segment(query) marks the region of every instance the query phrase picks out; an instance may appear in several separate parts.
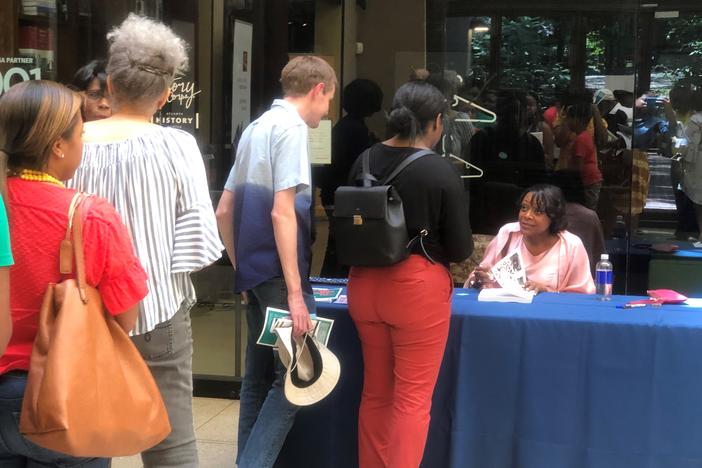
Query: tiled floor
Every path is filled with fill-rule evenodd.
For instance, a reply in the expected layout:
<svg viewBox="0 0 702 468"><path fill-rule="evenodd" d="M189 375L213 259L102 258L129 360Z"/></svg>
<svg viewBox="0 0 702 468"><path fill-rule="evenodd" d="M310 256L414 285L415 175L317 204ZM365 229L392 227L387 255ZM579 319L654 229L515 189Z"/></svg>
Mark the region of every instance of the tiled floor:
<svg viewBox="0 0 702 468"><path fill-rule="evenodd" d="M234 467L237 444L237 429L239 409L239 401L207 398L195 398L193 402L194 422L198 444L200 467L207 468ZM132 457L114 458L112 468L142 468L141 458L137 455Z"/></svg>

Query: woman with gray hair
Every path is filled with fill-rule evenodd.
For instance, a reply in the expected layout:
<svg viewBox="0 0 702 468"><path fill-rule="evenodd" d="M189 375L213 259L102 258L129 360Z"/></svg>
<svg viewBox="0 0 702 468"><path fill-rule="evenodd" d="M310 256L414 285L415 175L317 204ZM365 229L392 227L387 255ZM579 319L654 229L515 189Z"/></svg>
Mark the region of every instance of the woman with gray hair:
<svg viewBox="0 0 702 468"><path fill-rule="evenodd" d="M149 293L141 303L132 339L149 366L158 384L169 414L172 432L166 440L141 455L145 467L195 467L198 463L192 416L192 337L189 311L196 299L190 273L209 265L219 258L223 247L219 239L201 155L194 137L181 130L151 124L152 116L167 102L173 82L187 67L186 43L164 24L131 14L122 24L109 33L108 88L113 100L113 115L109 118L88 123L84 127L84 151L82 164L71 181L74 188L103 196L116 207L132 235L137 254L148 274Z"/></svg>

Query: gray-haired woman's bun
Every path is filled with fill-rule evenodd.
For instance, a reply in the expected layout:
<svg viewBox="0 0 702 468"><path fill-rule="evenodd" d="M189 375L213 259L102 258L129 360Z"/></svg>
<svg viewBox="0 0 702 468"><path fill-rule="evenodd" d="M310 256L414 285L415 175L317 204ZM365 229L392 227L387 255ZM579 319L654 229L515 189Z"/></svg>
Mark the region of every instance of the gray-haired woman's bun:
<svg viewBox="0 0 702 468"><path fill-rule="evenodd" d="M107 71L111 78L116 101L141 102L146 103L160 97L165 90L170 87L177 76L182 75L188 66L187 43L174 33L172 29L160 22L131 13L124 22L108 33L107 38L110 43Z"/></svg>

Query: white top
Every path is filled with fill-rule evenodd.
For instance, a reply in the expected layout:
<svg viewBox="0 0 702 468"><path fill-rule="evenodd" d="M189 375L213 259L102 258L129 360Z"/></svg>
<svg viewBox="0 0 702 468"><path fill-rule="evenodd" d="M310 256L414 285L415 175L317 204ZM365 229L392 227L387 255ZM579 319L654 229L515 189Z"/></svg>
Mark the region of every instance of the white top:
<svg viewBox="0 0 702 468"><path fill-rule="evenodd" d="M149 293L140 305L139 315L134 333L143 334L152 330L159 324L172 318L182 305L192 306L197 299L189 273L204 268L220 258L223 247L219 238L201 153L193 136L177 129L154 126L139 134L116 142L89 142L84 144L83 161L68 186L104 197L116 208L132 236L137 255L148 274Z"/></svg>

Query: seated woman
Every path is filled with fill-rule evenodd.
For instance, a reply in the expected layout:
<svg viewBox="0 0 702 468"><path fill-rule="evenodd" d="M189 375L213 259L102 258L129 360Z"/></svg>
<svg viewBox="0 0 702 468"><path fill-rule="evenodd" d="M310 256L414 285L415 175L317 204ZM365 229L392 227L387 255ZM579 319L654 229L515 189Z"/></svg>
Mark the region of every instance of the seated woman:
<svg viewBox="0 0 702 468"><path fill-rule="evenodd" d="M538 185L528 188L521 197L519 204L519 222L505 224L489 245L481 263L470 275L464 287L500 287L489 272L492 266L512 251L519 249L524 260L527 280L526 288L538 292L572 292L590 294L595 293L595 287L591 276L588 255L580 238L566 230L566 202L560 189L551 185Z"/></svg>

